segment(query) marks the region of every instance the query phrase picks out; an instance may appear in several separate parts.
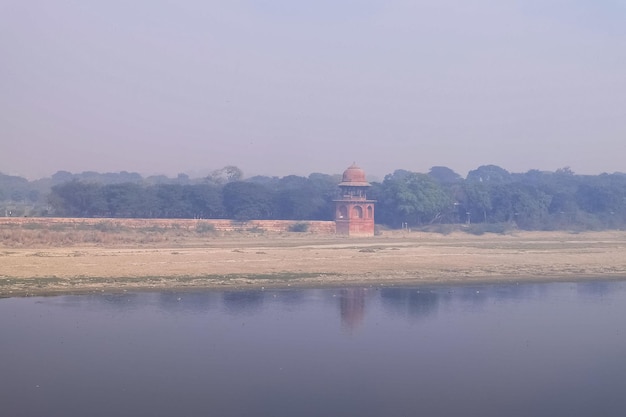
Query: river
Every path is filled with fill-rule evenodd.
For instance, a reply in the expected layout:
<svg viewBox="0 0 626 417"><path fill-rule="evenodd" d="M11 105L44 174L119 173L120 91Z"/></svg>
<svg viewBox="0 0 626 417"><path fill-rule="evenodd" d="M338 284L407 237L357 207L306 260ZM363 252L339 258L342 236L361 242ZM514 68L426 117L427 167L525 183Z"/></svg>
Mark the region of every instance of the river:
<svg viewBox="0 0 626 417"><path fill-rule="evenodd" d="M626 416L626 281L591 281L572 283L395 288L299 289L282 290L131 293L0 299L0 415L12 417L59 416L372 416Z"/></svg>

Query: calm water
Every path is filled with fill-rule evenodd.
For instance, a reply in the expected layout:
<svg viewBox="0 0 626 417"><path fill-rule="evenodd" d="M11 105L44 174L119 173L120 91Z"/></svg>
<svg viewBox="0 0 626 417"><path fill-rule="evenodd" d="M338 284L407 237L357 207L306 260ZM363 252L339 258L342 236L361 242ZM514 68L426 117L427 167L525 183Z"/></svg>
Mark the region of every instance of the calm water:
<svg viewBox="0 0 626 417"><path fill-rule="evenodd" d="M124 294L120 295L90 295L0 300L0 416L28 416L497 416L626 416L626 282L578 283L456 287Z"/></svg>

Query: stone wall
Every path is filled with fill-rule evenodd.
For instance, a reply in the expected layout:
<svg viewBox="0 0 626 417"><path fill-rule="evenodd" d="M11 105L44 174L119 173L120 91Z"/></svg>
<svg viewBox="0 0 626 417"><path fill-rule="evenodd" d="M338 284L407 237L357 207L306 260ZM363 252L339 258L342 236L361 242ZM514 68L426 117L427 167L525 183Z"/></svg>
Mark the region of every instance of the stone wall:
<svg viewBox="0 0 626 417"><path fill-rule="evenodd" d="M130 219L108 218L74 218L0 217L0 226L23 226L28 225L69 226L78 228L85 227L102 226L104 230L108 227L123 227L133 229L158 228L165 228L194 230L201 228L223 232L233 232L258 231L279 233L292 231L293 226L304 228L306 233L331 235L336 233L335 221L300 221L278 220L253 220L245 222L217 219ZM303 227L299 225L307 225Z"/></svg>

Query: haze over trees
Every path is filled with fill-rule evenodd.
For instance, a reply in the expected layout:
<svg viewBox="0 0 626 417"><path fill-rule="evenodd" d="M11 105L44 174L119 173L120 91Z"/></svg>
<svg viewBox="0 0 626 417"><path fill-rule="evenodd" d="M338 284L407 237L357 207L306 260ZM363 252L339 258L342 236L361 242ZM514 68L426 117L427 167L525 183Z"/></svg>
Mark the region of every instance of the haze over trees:
<svg viewBox="0 0 626 417"><path fill-rule="evenodd" d="M211 218L244 221L256 219L313 220L332 220L341 175L314 173L307 177L292 175L281 177L258 176L246 178L238 167L228 166L212 172L208 177L192 179L184 173L172 178L161 176L142 177L139 173L107 173L85 172L78 174L60 171L48 178L30 181L20 177L0 174L0 215L9 216L115 217L130 218ZM494 165L485 165L472 170L465 179L448 167L433 166L427 174L400 169L389 174L380 182L373 182L368 197L377 200L376 223L391 228L422 228L436 225L459 224L488 231L496 231L512 227L528 230L574 229L579 230L622 229L626 227L626 174L577 175L567 167L551 172L532 170L525 173L513 173Z"/></svg>

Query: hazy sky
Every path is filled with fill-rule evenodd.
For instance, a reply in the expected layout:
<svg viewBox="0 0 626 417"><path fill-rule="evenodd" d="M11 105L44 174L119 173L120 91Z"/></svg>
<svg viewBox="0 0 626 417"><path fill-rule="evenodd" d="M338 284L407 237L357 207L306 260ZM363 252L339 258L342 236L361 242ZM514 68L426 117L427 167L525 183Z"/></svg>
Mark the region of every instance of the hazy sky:
<svg viewBox="0 0 626 417"><path fill-rule="evenodd" d="M353 161L378 178L398 168L424 172L434 165L446 165L463 175L482 164L495 164L513 172L569 166L576 173L626 172L626 0L325 0L305 1L283 0L99 0L1 0L0 5L0 172L38 178L60 170L135 171L145 174L203 173L228 165L238 165L246 175L307 175L312 172L340 173Z"/></svg>

